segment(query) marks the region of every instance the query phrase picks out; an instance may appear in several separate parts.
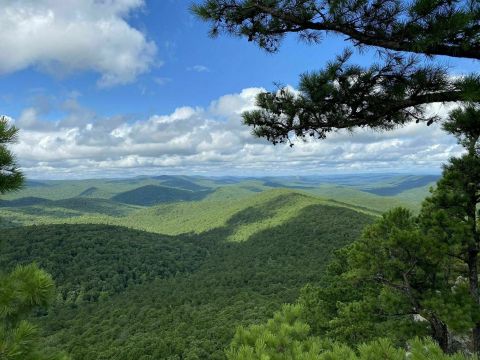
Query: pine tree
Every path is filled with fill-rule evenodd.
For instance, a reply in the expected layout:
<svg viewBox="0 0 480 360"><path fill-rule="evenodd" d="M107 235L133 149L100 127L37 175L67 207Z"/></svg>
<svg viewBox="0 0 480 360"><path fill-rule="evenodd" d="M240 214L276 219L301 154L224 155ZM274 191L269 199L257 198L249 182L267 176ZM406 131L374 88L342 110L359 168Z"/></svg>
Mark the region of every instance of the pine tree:
<svg viewBox="0 0 480 360"><path fill-rule="evenodd" d="M351 50L347 51L320 71L306 73L301 76L297 93L285 87L274 91L259 94L257 98L259 109L244 113L244 122L253 128L254 134L266 138L273 143L290 142L293 136L325 138L331 131L361 127L380 129L392 129L412 121L431 123L439 119L426 111L426 105L437 102L480 102L480 78L477 73L460 78L452 78L436 56L440 55L457 58L480 59L480 2L476 0L416 0L409 2L402 0L205 0L202 4L193 6L193 13L211 24L210 35L215 36L223 32L237 36L244 37L270 52L278 52L282 39L288 34L298 34L301 40L318 45L326 33L336 33L342 35L357 47L374 47L384 60L367 68L350 64Z"/></svg>
<svg viewBox="0 0 480 360"><path fill-rule="evenodd" d="M312 318L322 321L328 326L322 328L314 327L330 338L357 344L365 340L374 339L388 334L392 341L399 343L415 335L425 334L425 324L429 327L427 334L433 338L446 353L451 352L451 330L461 334L468 332L474 325L478 310L468 294L468 285L464 282L458 282L457 261L450 256L456 249L454 244L444 243L439 238L425 232L417 219L406 209L398 208L388 212L380 219L366 228L361 238L350 246L336 255L342 266L329 269L328 282L325 287L304 292L300 302L314 307L306 310ZM417 321L418 317L425 321Z"/></svg>
<svg viewBox="0 0 480 360"><path fill-rule="evenodd" d="M11 152L7 147L10 144L16 141L18 132L18 129L11 125L6 117L0 117L0 194L19 189L22 186L24 178L21 172L17 167L14 155Z"/></svg>
<svg viewBox="0 0 480 360"><path fill-rule="evenodd" d="M69 360L67 355L53 351L46 352L41 344L38 328L25 319L37 308L46 308L53 298L55 291L54 283L50 275L41 269L35 264L17 266L10 274L0 274L0 360ZM17 167L14 156L6 146L16 141L18 132L17 128L11 125L6 117L0 117L0 194L19 189L23 184L24 176Z"/></svg>
<svg viewBox="0 0 480 360"><path fill-rule="evenodd" d="M39 268L34 264L23 266L18 266L9 274L0 274L0 359L5 360L68 360L67 356L56 352L50 353L43 352L37 327L25 319L35 309L41 307L46 307L53 298L55 293L53 280L49 274Z"/></svg>
<svg viewBox="0 0 480 360"><path fill-rule="evenodd" d="M448 244L451 249L450 255L465 265L466 271L458 275L468 280L470 296L477 306L477 313L480 306L479 272L478 268L480 245L479 215L478 208L480 201L480 149L479 145L480 133L480 108L472 106L466 108L454 110L444 125L444 129L457 137L459 143L466 149L467 153L459 158L452 158L444 168L443 175L436 188L424 204L422 220L429 233L444 244ZM476 323L473 328L472 341L475 352L480 353L480 314L477 314Z"/></svg>
<svg viewBox="0 0 480 360"><path fill-rule="evenodd" d="M366 228L361 238L349 247L338 252L329 269L328 283L322 288L305 290L301 300L305 307L310 319L316 319L310 324L319 333L353 343L363 339L356 334L362 333L364 339L388 332L396 342L403 336L402 327L415 332L415 327L408 328L408 319L413 315L421 315L430 325L430 334L445 352L450 352L452 343L452 334L466 334L472 330L472 348L475 353L480 353L480 309L478 275L478 260L480 235L478 230L480 193L480 155L479 151L480 125L480 110L472 105L452 111L444 126L445 130L454 135L467 152L463 156L451 159L444 167L443 175L431 195L424 202L419 216L415 217L406 209L395 209L385 214L374 224ZM322 322L327 325L318 325L314 323Z"/></svg>
<svg viewBox="0 0 480 360"><path fill-rule="evenodd" d="M265 324L251 326L247 328L241 327L237 329L235 336L226 352L228 360L313 360L377 360L382 359L403 360L412 359L451 360L475 360L475 358L466 356L459 353L450 355L443 352L437 344L428 339L422 340L417 338L408 342L409 351L395 345L388 339L379 339L353 347L353 346L313 336L312 335L303 315L303 308L299 305L287 305Z"/></svg>

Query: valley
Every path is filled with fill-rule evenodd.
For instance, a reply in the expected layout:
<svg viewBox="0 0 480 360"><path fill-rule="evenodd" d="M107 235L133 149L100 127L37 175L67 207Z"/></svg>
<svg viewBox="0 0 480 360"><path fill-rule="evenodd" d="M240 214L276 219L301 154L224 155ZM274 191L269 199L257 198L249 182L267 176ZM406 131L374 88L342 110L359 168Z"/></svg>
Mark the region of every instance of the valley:
<svg viewBox="0 0 480 360"><path fill-rule="evenodd" d="M18 264L36 263L52 275L56 283L56 298L50 310L37 312L33 318L41 324L48 348L65 350L75 359L225 359L225 349L233 337L236 328L264 322L286 303L294 303L305 284L319 284L332 253L356 240L366 225L372 223L382 210L401 205L416 210L432 184L431 177L367 175L354 177L298 178L212 178L169 176L111 180L43 181L28 182L24 189L7 195L0 203L0 217L3 227L0 242L0 267L9 270Z"/></svg>

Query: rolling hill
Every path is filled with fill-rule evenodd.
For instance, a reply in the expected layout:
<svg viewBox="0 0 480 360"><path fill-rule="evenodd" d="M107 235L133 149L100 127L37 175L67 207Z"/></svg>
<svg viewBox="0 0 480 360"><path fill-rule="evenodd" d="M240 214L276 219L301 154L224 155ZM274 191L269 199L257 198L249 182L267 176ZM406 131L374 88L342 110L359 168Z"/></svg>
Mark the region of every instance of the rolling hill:
<svg viewBox="0 0 480 360"><path fill-rule="evenodd" d="M172 236L153 234L120 227L89 224L71 225L52 225L7 229L1 241L0 266L9 270L15 263L36 261L55 276L60 292L55 305L48 314L39 314L50 347L63 347L72 354L74 359L154 359L159 358L224 359L223 349L230 339L236 326L265 320L285 302L294 302L303 284L318 282L332 252L354 240L366 223L373 221L371 216L348 208L329 205L317 198L289 190L274 190L239 199L228 215L222 208L211 208L212 213L205 219L223 216L222 220L204 230Z"/></svg>
<svg viewBox="0 0 480 360"><path fill-rule="evenodd" d="M82 302L94 302L123 291L129 286L148 282L158 278L164 278L181 273L190 272L196 269L206 255L206 251L197 243L187 238L177 239L172 237L105 225L80 225L50 225L23 227L5 230L0 241L2 252L0 253L0 268L12 268L18 264L36 262L56 278L59 295L57 303L73 304Z"/></svg>
<svg viewBox="0 0 480 360"><path fill-rule="evenodd" d="M423 198L428 195L428 190L433 184L434 176L417 176L378 174L362 174L353 176L331 176L247 178L226 177L220 178L193 177L165 175L156 177L142 177L127 179L106 179L63 181L47 181L37 182L14 194L10 194L0 201L0 227L42 224L69 223L92 223L118 225L124 225L143 230L173 235L188 232L201 232L223 224L227 218L249 201L255 202L255 195L274 190L289 189L302 193L320 197L324 201L377 215L395 206L403 206L417 212Z"/></svg>
<svg viewBox="0 0 480 360"><path fill-rule="evenodd" d="M143 206L152 206L161 203L165 203L183 201L189 201L202 199L210 193L210 190L194 191L156 185L146 185L132 190L120 193L112 197L112 200L121 203Z"/></svg>
<svg viewBox="0 0 480 360"><path fill-rule="evenodd" d="M374 183L367 186L361 188L361 190L367 192L378 195L383 196L394 196L413 189L420 188L427 186L432 186L439 178L439 176L433 175L427 175L423 176L410 176L402 177L398 179L390 179L390 181L385 183Z"/></svg>
<svg viewBox="0 0 480 360"><path fill-rule="evenodd" d="M172 188L179 188L185 190L196 191L208 190L209 188L190 180L186 177L180 176L161 176L152 178L161 180L161 185Z"/></svg>
<svg viewBox="0 0 480 360"><path fill-rule="evenodd" d="M247 325L264 321L285 303L295 301L301 288L308 283L318 283L332 252L356 239L364 227L383 211L396 206L404 206L416 211L435 178L426 176L364 174L357 176L343 176L242 178L229 177L219 178L177 176L140 177L129 179L104 179L36 182L15 194L10 194L0 202L0 224L3 228L0 240L0 267L8 271L17 263L37 262L55 277L58 289L56 302L48 313L40 312L36 315L47 337L47 347L66 349L75 360L104 359L225 359L223 349L230 340L237 325Z"/></svg>

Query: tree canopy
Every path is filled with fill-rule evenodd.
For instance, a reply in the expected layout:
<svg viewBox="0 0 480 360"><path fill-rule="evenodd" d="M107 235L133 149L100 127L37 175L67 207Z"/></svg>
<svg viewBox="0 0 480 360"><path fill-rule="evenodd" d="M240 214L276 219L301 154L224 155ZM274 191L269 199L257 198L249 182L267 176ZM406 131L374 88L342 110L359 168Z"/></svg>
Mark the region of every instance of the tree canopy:
<svg viewBox="0 0 480 360"><path fill-rule="evenodd" d="M428 339L424 340L416 339L409 341L409 347L408 351L403 348L396 347L392 341L384 338L361 344L355 347L325 339L312 335L310 328L303 317L303 309L301 305L286 305L279 311L275 313L274 317L265 324L251 326L247 328L239 327L229 347L226 351L227 359L232 360L261 360L265 359L280 360L296 359L301 360L349 360L392 359L399 360L412 359L459 360L476 359L471 357L458 353L450 355L445 353L432 341Z"/></svg>
<svg viewBox="0 0 480 360"><path fill-rule="evenodd" d="M193 10L200 18L211 23L210 33L213 37L223 33L244 37L270 52L278 51L282 40L288 33L295 33L306 42L318 44L327 33L343 34L355 47L374 47L378 51L382 60L368 67L357 66L350 63L352 51L348 50L321 70L306 73L301 76L297 92L284 87L270 92L260 93L257 98L258 109L244 113L244 123L252 127L255 135L266 138L273 143L292 141L292 136L324 138L333 130L366 127L381 129L391 129L413 121L431 123L438 119L428 112L426 105L433 103L464 102L480 102L480 78L477 73L455 78L449 75L448 70L435 57L439 55L480 60L480 3L475 0L417 0L410 2L398 0L206 0L200 5L194 5Z"/></svg>
<svg viewBox="0 0 480 360"><path fill-rule="evenodd" d="M16 141L18 129L9 123L8 119L5 117L0 117L0 194L4 194L5 192L19 189L22 186L24 178L21 172L17 167L14 155L12 153L7 147L10 144Z"/></svg>
<svg viewBox="0 0 480 360"><path fill-rule="evenodd" d="M48 307L55 295L55 286L52 276L33 263L28 265L17 265L8 275L0 271L0 359L5 360L69 360L68 356L57 351L47 351L41 344L40 332L36 326L27 320L35 310ZM14 154L6 147L17 140L18 129L9 123L7 117L0 117L0 194L19 189L23 184L24 176L17 166Z"/></svg>
<svg viewBox="0 0 480 360"><path fill-rule="evenodd" d="M55 291L54 283L50 275L33 264L23 266L17 266L10 274L0 274L0 359L5 360L69 360L66 355L55 352L46 352L41 345L38 328L25 319L34 309L46 307L54 297Z"/></svg>

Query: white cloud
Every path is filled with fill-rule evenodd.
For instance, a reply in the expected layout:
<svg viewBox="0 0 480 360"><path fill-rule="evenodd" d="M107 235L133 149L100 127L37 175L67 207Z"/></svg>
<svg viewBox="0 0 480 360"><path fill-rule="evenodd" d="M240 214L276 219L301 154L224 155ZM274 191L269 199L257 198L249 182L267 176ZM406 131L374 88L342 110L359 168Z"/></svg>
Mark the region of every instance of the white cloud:
<svg viewBox="0 0 480 360"><path fill-rule="evenodd" d="M190 67L189 68L188 66L187 71L192 71L201 73L204 72L210 72L210 69L207 67L203 65L195 65Z"/></svg>
<svg viewBox="0 0 480 360"><path fill-rule="evenodd" d="M214 100L209 107L209 111L213 114L225 117L239 115L245 111L253 109L254 107L256 95L260 92L266 90L259 88L248 88L243 90L238 94L230 94L222 96L218 100Z"/></svg>
<svg viewBox="0 0 480 360"><path fill-rule="evenodd" d="M156 45L146 39L145 35L128 24L126 19L131 12L144 6L144 0L111 0L107 1L89 0L26 0L22 1L10 0L0 0L0 42L3 56L0 57L0 73L6 74L34 66L53 74L60 76L76 71L95 71L101 75L98 84L103 87L132 82L140 74L147 72L154 63Z"/></svg>
<svg viewBox="0 0 480 360"><path fill-rule="evenodd" d="M429 126L412 123L398 130L387 132L375 132L368 130L360 130L354 133L341 132L333 134L325 141L298 141L293 148L283 145L274 146L251 135L251 129L241 124L241 112L253 108L256 94L263 89L249 87L236 94L225 95L214 101L206 108L180 107L170 114L153 115L145 120L130 121L122 116L102 118L81 106L74 97L66 100L61 107L66 114L62 120L55 122L42 120L41 113L34 108L27 108L15 122L21 128L20 141L13 149L18 156L19 162L30 177L68 177L119 176L162 173L259 175L272 174L316 174L328 172L377 171L439 171L442 163L461 152L453 137L446 135L437 124ZM443 114L448 110L437 106L431 110Z"/></svg>

